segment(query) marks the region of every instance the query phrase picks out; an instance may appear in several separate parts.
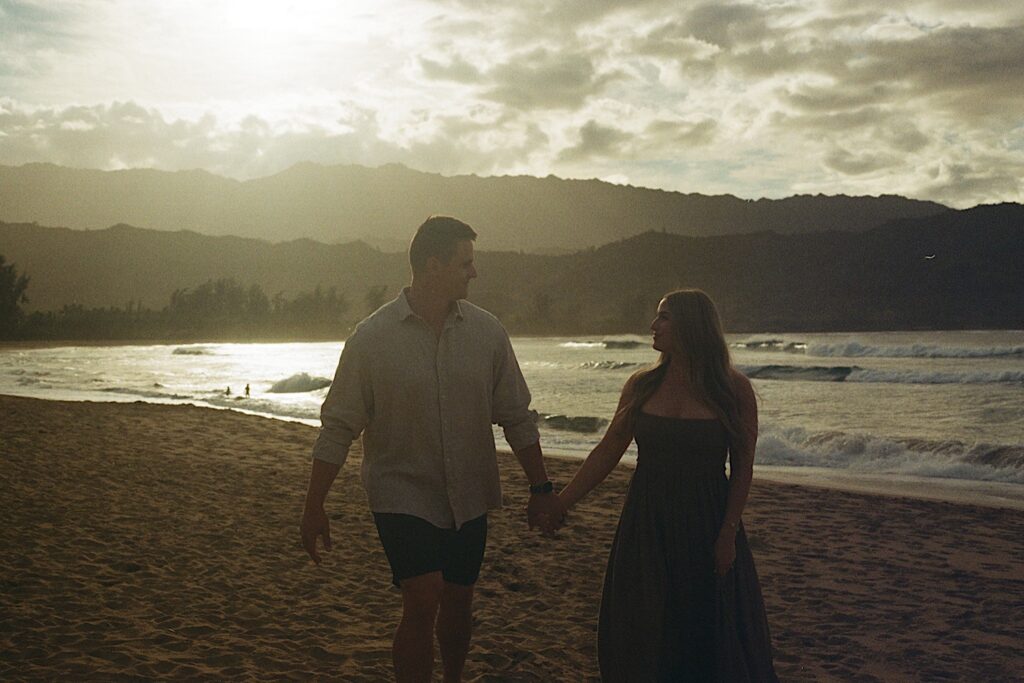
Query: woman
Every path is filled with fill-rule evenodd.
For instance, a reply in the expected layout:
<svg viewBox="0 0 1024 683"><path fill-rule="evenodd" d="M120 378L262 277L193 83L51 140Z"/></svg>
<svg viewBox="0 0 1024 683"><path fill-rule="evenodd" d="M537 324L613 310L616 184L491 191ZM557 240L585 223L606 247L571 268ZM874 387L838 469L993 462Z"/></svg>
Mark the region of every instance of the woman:
<svg viewBox="0 0 1024 683"><path fill-rule="evenodd" d="M598 643L600 670L604 681L776 681L761 590L740 518L750 489L757 429L757 404L749 380L732 367L717 312L708 296L700 290L679 290L663 297L651 326L654 349L662 353L656 365L633 375L625 384L617 410L607 432L559 496L568 509L608 476L634 437L638 446L638 458L609 558L601 604ZM724 466L728 454L731 476L726 479Z"/></svg>

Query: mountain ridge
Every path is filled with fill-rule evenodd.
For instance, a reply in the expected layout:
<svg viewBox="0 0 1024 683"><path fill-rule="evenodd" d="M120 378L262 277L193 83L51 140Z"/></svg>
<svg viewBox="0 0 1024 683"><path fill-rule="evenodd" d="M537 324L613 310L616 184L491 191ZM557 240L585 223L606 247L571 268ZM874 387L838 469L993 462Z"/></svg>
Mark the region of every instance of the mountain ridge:
<svg viewBox="0 0 1024 683"><path fill-rule="evenodd" d="M618 240L650 230L689 235L740 234L768 229L787 234L826 231L864 231L896 219L937 215L950 209L940 204L895 196L797 195L781 199L743 199L730 195L708 195L613 184L602 181L525 176L443 176L392 164L375 168L302 162L271 176L239 181L198 169L172 172L147 169L108 171L70 168L42 163L0 167L0 220L12 223L33 222L93 230L122 222L156 230L190 229L205 235L237 235L276 242L305 237L327 243L344 243L359 239L390 252L405 250L411 230L429 215L441 213L458 216L479 230L482 247L538 253L565 253Z"/></svg>
<svg viewBox="0 0 1024 683"><path fill-rule="evenodd" d="M731 331L812 331L884 329L1024 329L1024 281L1018 267L1024 260L1024 206L999 204L892 222L868 231L789 235L764 231L744 235L687 236L651 231L562 256L479 248L476 254L480 276L471 286L471 299L498 315L515 334L644 332L658 298L665 292L682 286L703 287L716 301ZM31 277L28 310L56 309L66 304L121 307L131 301L156 310L166 305L172 292L228 277L244 285L257 284L272 298L333 286L353 303L353 322L365 312L360 305L370 290L381 286L392 295L409 280L406 254L383 252L361 241L334 246L304 239L275 244L250 238L152 230L121 225L96 232L0 222L0 254Z"/></svg>

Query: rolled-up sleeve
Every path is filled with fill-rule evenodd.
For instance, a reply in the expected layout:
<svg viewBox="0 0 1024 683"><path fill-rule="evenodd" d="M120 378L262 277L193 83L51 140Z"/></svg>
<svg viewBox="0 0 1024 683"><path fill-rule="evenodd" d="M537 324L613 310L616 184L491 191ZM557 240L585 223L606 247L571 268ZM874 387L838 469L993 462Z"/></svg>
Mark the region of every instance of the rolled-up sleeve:
<svg viewBox="0 0 1024 683"><path fill-rule="evenodd" d="M343 466L351 444L360 434L368 423L373 411L373 394L367 356L363 353L358 328L346 342L341 354L333 382L321 408L321 429L313 448L312 458Z"/></svg>
<svg viewBox="0 0 1024 683"><path fill-rule="evenodd" d="M495 353L494 378L494 388L492 404L492 422L501 426L506 440L513 451L519 451L540 442L534 412L530 408L531 396L507 334L502 329L502 338L499 350Z"/></svg>

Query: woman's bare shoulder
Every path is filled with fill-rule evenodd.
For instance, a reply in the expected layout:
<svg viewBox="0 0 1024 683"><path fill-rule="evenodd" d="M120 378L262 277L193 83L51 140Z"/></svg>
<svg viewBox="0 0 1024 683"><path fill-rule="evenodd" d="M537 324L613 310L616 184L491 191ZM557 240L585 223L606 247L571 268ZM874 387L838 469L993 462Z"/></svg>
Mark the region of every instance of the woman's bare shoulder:
<svg viewBox="0 0 1024 683"><path fill-rule="evenodd" d="M745 386L743 385L750 386L750 380L746 376L746 375L734 366L729 366L729 377L736 387Z"/></svg>
<svg viewBox="0 0 1024 683"><path fill-rule="evenodd" d="M643 374L645 370L638 370L629 376L625 382L622 389L623 394L631 394L635 391L636 385L640 378Z"/></svg>
<svg viewBox="0 0 1024 683"><path fill-rule="evenodd" d="M729 369L729 381L732 382L732 392L736 399L740 413L750 412L756 415L758 408L758 396L754 389L750 379L734 368Z"/></svg>
<svg viewBox="0 0 1024 683"><path fill-rule="evenodd" d="M643 376L650 373L652 369L648 367L636 371L627 378L622 388L621 397L628 400L632 398L636 391L638 383Z"/></svg>
<svg viewBox="0 0 1024 683"><path fill-rule="evenodd" d="M732 366L729 371L729 377L734 393L742 399L753 398L755 394L750 380L740 371Z"/></svg>

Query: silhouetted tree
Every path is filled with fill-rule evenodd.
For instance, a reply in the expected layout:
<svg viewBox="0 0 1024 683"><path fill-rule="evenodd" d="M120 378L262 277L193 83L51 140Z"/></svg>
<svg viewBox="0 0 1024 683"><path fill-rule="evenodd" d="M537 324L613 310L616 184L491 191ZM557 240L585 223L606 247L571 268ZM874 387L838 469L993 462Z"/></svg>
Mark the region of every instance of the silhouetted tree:
<svg viewBox="0 0 1024 683"><path fill-rule="evenodd" d="M254 284L249 287L245 308L247 315L250 319L257 319L265 316L271 311L271 305L268 298L259 285Z"/></svg>
<svg viewBox="0 0 1024 683"><path fill-rule="evenodd" d="M371 313L375 311L386 303L388 287L385 285L376 285L367 290L364 299L367 308L367 312Z"/></svg>
<svg viewBox="0 0 1024 683"><path fill-rule="evenodd" d="M292 325L309 326L336 326L344 320L350 307L347 298L343 293L339 294L334 286L325 291L319 283L312 292L300 292L291 302L283 301L277 310L277 314L282 314Z"/></svg>
<svg viewBox="0 0 1024 683"><path fill-rule="evenodd" d="M171 295L170 311L171 315L197 320L216 320L239 319L245 316L255 301L256 306L260 305L261 291L254 292L252 288L248 290L231 278L224 278L205 282L194 289L175 290Z"/></svg>
<svg viewBox="0 0 1024 683"><path fill-rule="evenodd" d="M553 300L550 294L545 291L535 293L532 302L532 313L538 323L550 323L553 315Z"/></svg>
<svg viewBox="0 0 1024 683"><path fill-rule="evenodd" d="M6 338L13 337L24 315L19 305L29 301L25 293L30 279L26 274L19 275L14 264L6 264L3 255L0 255L0 338Z"/></svg>

